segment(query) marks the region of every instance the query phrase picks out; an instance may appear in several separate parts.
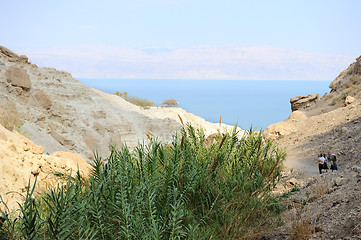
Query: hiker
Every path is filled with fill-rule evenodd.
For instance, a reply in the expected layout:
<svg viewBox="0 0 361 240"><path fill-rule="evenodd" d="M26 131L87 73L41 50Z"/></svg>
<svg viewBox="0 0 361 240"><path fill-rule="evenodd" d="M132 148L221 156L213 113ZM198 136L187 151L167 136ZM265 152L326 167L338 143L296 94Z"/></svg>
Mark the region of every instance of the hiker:
<svg viewBox="0 0 361 240"><path fill-rule="evenodd" d="M328 172L328 168L329 169L327 164L328 160L325 154L323 154L324 162L324 164L323 168L324 168L326 172Z"/></svg>
<svg viewBox="0 0 361 240"><path fill-rule="evenodd" d="M331 154L330 160L332 165L331 166L332 173L334 170L338 170L338 168L336 162L336 155L335 154Z"/></svg>
<svg viewBox="0 0 361 240"><path fill-rule="evenodd" d="M320 154L318 160L319 173L322 174L323 171L325 158L324 159L323 154Z"/></svg>

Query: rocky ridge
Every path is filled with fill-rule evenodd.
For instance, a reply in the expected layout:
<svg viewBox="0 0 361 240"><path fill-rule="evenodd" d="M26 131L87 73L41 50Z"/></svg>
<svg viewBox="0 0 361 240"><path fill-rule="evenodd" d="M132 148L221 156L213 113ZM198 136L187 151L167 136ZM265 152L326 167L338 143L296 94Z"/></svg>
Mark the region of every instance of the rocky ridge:
<svg viewBox="0 0 361 240"><path fill-rule="evenodd" d="M185 123L189 122L196 127L203 127L207 135L221 131L228 131L233 128L229 126L209 123L203 119L178 108L156 108L144 109L134 105L117 96L104 93L85 86L74 78L68 73L50 68L38 68L35 64L31 64L26 56L21 56L4 47L0 47L0 109L5 110L11 106L21 118L23 122L20 131L26 134L35 143L43 146L46 152L67 151L80 154L88 160L93 158L93 153L97 152L100 156L106 157L109 152L109 145L120 147L124 144L132 148L140 142L147 142L146 131L150 131L162 141L169 141L174 133L181 128L179 114Z"/></svg>
<svg viewBox="0 0 361 240"><path fill-rule="evenodd" d="M281 148L285 148L287 152L287 158L285 164L285 179L277 190L278 194L286 193L290 195L285 205L289 208L282 216L284 224L275 230L271 230L262 236L262 239L361 239L361 156L361 56L330 83L331 92L320 98L299 97L291 99L291 104L296 102L295 99L301 100L310 99L310 101L305 101L296 108L292 107L293 111L287 120L271 125L263 132L264 136L275 140ZM317 157L321 153L336 153L339 171L333 172L329 171L320 175L318 171ZM292 188L294 192L289 192Z"/></svg>

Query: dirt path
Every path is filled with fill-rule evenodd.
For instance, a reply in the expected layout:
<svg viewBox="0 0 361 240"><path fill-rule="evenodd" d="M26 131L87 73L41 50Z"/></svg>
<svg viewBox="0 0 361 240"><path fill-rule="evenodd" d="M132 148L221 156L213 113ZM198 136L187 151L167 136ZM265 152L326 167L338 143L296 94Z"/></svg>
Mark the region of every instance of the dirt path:
<svg viewBox="0 0 361 240"><path fill-rule="evenodd" d="M314 159L313 159L309 157L305 157L302 152L294 150L292 150L287 152L287 155L286 160L284 164L286 170L292 170L301 174L305 175L305 177L309 177L314 176L319 174L318 170L318 166Z"/></svg>

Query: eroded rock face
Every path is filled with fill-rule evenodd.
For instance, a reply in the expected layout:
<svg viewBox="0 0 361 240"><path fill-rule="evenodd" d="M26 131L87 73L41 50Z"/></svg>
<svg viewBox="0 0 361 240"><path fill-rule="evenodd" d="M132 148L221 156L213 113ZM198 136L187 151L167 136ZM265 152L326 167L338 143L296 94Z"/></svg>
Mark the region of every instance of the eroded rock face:
<svg viewBox="0 0 361 240"><path fill-rule="evenodd" d="M351 87L353 85L358 85L361 83L360 78L361 80L361 56L359 56L356 60L356 62L352 63L347 69L340 73L338 77L337 77L330 83L329 88L331 88L331 92L335 92L342 91L343 89ZM352 84L349 83L351 80ZM358 79L358 81L356 80L354 79Z"/></svg>
<svg viewBox="0 0 361 240"><path fill-rule="evenodd" d="M40 89L36 89L35 94L34 93L35 100L37 105L42 107L47 110L51 108L52 104L52 102L49 97L45 92Z"/></svg>
<svg viewBox="0 0 361 240"><path fill-rule="evenodd" d="M306 96L300 96L294 97L290 99L291 106L291 110L294 111L304 109L310 106L315 103L316 100L320 98L320 96L314 94L310 94Z"/></svg>
<svg viewBox="0 0 361 240"><path fill-rule="evenodd" d="M361 75L361 56L359 56L356 60L355 64L354 65L351 70L350 74L356 74Z"/></svg>
<svg viewBox="0 0 361 240"><path fill-rule="evenodd" d="M19 55L15 53L3 46L0 46L0 53L1 53L6 56L10 58L12 58L19 59Z"/></svg>
<svg viewBox="0 0 361 240"><path fill-rule="evenodd" d="M24 90L29 90L31 87L32 86L30 78L26 70L25 69L13 66L11 66L6 70L5 75L6 77L8 82L13 86L16 87L20 87Z"/></svg>

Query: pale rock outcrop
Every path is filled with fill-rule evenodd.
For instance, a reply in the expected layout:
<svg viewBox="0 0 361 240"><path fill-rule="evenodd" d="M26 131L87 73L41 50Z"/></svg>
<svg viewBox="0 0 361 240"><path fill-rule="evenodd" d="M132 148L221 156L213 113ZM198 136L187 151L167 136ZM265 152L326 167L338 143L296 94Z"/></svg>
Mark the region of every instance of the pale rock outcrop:
<svg viewBox="0 0 361 240"><path fill-rule="evenodd" d="M0 53L4 55L9 58L19 59L19 55L15 53L7 48L3 46L0 46Z"/></svg>
<svg viewBox="0 0 361 240"><path fill-rule="evenodd" d="M358 82L354 82L351 84L357 85L361 84L361 56L359 56L356 60L356 62L352 63L347 69L343 71L330 83L329 88L331 88L331 93L334 92L338 92L348 87L347 85L351 80L354 76L358 76Z"/></svg>
<svg viewBox="0 0 361 240"><path fill-rule="evenodd" d="M28 57L25 55L20 55L19 59L20 61L26 63L30 63L28 61Z"/></svg>
<svg viewBox="0 0 361 240"><path fill-rule="evenodd" d="M25 90L29 90L31 87L32 86L31 81L26 69L21 68L13 66L11 66L6 70L5 75L6 77L8 82L13 86L20 87Z"/></svg>
<svg viewBox="0 0 361 240"><path fill-rule="evenodd" d="M345 99L345 103L344 101L345 106L352 104L355 100L355 98L351 96L347 96Z"/></svg>
<svg viewBox="0 0 361 240"><path fill-rule="evenodd" d="M289 135L296 131L296 130L289 122L285 121L283 122L281 122L273 124L266 128L262 133L265 138L273 139L278 139Z"/></svg>
<svg viewBox="0 0 361 240"><path fill-rule="evenodd" d="M291 106L291 110L294 111L304 109L309 107L313 104L314 104L317 99L320 98L316 95L314 94L310 94L306 96L300 96L294 97L290 99Z"/></svg>
<svg viewBox="0 0 361 240"><path fill-rule="evenodd" d="M35 191L35 195L39 194L47 187L54 187L59 183L63 183L65 178L71 174L74 178L79 168L80 173L85 177L89 172L89 166L85 160L77 154L64 152L56 152L49 156L43 152L43 147L34 143L30 140L16 132L9 131L0 125L0 194L7 205L11 209L18 207L17 202L23 202L28 186L29 178L31 182L30 188L34 182L36 176L37 180ZM0 208L4 207L0 202Z"/></svg>

